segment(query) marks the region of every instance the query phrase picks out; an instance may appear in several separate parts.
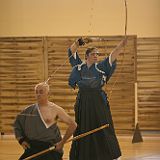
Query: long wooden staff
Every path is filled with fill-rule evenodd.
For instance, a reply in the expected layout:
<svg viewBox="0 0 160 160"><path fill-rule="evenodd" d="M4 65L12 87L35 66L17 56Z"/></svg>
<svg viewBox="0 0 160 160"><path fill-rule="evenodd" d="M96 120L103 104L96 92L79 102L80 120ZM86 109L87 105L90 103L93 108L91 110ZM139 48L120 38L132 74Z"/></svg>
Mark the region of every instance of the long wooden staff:
<svg viewBox="0 0 160 160"><path fill-rule="evenodd" d="M94 133L105 128L109 127L109 124L106 124L102 126L87 132L79 135L75 137L74 136L71 140L70 138L68 141L67 140L65 144L70 142L73 141L77 140L86 136ZM22 160L31 160L33 158L37 157L50 151L55 149L55 146L53 146L49 148L37 153L30 156Z"/></svg>

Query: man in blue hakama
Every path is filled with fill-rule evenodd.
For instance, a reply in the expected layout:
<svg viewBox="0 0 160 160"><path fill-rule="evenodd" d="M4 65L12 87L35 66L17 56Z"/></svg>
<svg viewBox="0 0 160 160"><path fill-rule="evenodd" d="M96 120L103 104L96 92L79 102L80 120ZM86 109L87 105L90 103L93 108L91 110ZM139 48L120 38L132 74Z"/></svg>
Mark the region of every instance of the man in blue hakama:
<svg viewBox="0 0 160 160"><path fill-rule="evenodd" d="M86 50L85 57L86 61L82 62L78 54L77 50L79 46L84 45L92 40L88 38L83 38L85 39L80 38L74 42L68 50L68 54L70 63L73 68L69 78L69 85L74 89L77 85L79 89L77 96L75 106L75 119L77 124L77 128L74 136L84 133L88 131L99 127L107 123L109 124L109 128L104 129L77 141L72 142L70 153L70 160L111 160L116 159L121 156L121 153L118 141L116 137L109 104L106 93L101 89L105 85L112 75L116 67L116 58L119 54L122 48L126 42L126 38L120 42L120 44L114 49L110 55L101 62L97 63L98 59L98 48L89 48Z"/></svg>

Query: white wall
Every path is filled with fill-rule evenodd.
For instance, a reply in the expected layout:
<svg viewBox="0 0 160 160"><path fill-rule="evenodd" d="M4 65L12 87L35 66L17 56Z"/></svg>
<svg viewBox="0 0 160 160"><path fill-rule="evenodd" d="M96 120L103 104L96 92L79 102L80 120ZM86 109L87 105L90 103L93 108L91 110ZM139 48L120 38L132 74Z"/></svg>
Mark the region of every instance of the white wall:
<svg viewBox="0 0 160 160"><path fill-rule="evenodd" d="M125 10L124 5L124 0L0 0L0 36L63 36L86 35L124 35ZM128 8L128 34L135 34L141 37L156 37L160 36L160 0L127 0Z"/></svg>

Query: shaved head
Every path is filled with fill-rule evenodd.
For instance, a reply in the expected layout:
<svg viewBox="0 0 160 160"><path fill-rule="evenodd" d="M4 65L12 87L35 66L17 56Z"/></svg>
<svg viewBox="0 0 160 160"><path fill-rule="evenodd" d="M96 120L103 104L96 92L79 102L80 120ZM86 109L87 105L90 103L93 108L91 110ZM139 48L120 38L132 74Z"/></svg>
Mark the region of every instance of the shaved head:
<svg viewBox="0 0 160 160"><path fill-rule="evenodd" d="M42 83L37 83L39 84L35 85L35 90L37 90L39 88L45 88L49 93L49 85L45 82L40 82Z"/></svg>

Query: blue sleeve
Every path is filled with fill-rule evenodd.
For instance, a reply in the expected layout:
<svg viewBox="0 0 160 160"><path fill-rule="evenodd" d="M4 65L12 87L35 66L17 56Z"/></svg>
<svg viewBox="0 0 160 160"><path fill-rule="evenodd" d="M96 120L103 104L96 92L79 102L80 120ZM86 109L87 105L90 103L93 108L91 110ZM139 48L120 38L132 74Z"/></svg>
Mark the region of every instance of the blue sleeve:
<svg viewBox="0 0 160 160"><path fill-rule="evenodd" d="M72 67L76 66L77 65L82 63L82 62L77 53L76 51L76 60L72 55L72 53L70 48L69 47L68 52L69 61Z"/></svg>
<svg viewBox="0 0 160 160"><path fill-rule="evenodd" d="M112 66L110 66L109 59L109 57L106 58L98 64L98 68L104 71L105 72L105 76L107 76L107 81L108 81L110 77L111 77L114 72L116 68L116 59L112 64Z"/></svg>
<svg viewBox="0 0 160 160"><path fill-rule="evenodd" d="M73 88L75 89L77 82L80 81L81 78L80 73L77 68L77 66L76 66L72 68L72 71L70 75L68 80L68 84Z"/></svg>

